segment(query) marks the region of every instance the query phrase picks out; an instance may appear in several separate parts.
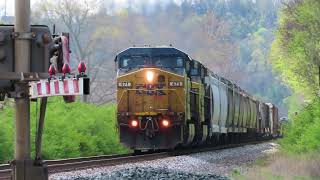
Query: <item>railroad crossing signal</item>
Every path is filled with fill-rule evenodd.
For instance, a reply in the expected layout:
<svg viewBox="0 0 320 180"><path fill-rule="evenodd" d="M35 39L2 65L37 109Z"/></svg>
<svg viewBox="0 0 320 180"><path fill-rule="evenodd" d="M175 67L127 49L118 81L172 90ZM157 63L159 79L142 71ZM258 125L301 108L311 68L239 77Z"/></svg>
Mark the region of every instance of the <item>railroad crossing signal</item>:
<svg viewBox="0 0 320 180"><path fill-rule="evenodd" d="M77 78L70 76L62 80L60 79L60 89L62 84L64 84L63 91L61 90L55 93L52 92L46 95L40 92L37 92L37 88L35 88L35 84L40 84L46 82L50 84L47 78L52 78L53 72L54 70L54 76L57 77L59 72L61 77L71 73L70 66L69 67L70 60L69 37L67 33L63 33L63 35L57 35L51 36L49 28L41 25L31 26L31 33L22 35L14 32L14 25L0 25L0 97L0 101L4 100L6 94L10 97L15 97L15 89L14 85L15 81L30 80L30 97L34 98L55 96L66 95L65 100L69 102L74 100L74 95L79 95L88 94L88 78L84 77L84 72L78 73L83 75ZM31 39L31 54L30 71L32 73L16 74L14 66L15 62L14 49L14 41L18 38ZM51 87L54 82L58 85L59 78L55 78L56 81L51 81ZM51 64L49 70L50 75L47 74L49 64ZM79 89L74 89L79 91L74 91L73 87ZM81 62L78 66L83 65Z"/></svg>
<svg viewBox="0 0 320 180"><path fill-rule="evenodd" d="M77 75L70 74L70 60L69 37L67 33L60 35L56 35L52 36L47 26L30 26L30 0L16 0L15 5L15 25L0 25L0 101L4 100L5 96L15 99L16 113L15 159L11 164L13 169L12 174L14 180L41 180L48 179L48 173L47 168L43 165L41 157L41 146L47 100L48 97L55 96L64 96L65 101L72 102L75 95L89 94L89 79L85 74L85 66L82 62L79 65L81 72ZM37 130L35 148L36 155L34 160L31 159L30 152L30 99L41 98L40 114L38 121L39 126Z"/></svg>
<svg viewBox="0 0 320 180"><path fill-rule="evenodd" d="M31 32L25 33L14 32L14 25L0 25L0 71L2 74L15 72L15 63L19 63L15 61L15 40L20 39L30 39L31 43L30 47L31 51L31 60L29 70L30 68L30 72L46 72L50 62L45 59L49 59L49 54L48 50L49 42L52 41L49 29L47 26L41 26L37 25L35 26L31 26ZM14 87L11 78L2 76L0 80L0 95L4 98L4 94L10 91L14 91ZM1 97L0 100L4 100ZM9 74L6 75L9 76Z"/></svg>

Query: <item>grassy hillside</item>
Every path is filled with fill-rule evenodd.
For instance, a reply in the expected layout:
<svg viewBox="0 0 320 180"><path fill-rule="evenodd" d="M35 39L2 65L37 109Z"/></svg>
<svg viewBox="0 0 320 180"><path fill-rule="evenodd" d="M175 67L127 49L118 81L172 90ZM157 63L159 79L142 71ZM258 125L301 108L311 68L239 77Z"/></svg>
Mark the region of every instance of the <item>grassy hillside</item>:
<svg viewBox="0 0 320 180"><path fill-rule="evenodd" d="M120 145L115 122L115 106L111 104L99 106L77 102L69 104L63 102L62 98L49 98L47 110L43 140L43 159L53 159L73 157L120 153L124 153L129 150ZM14 111L13 104L9 103L4 109L0 111L0 162L4 162L13 158L14 147ZM35 109L41 105L34 102L33 101L31 109L31 141L34 142L35 136L35 130L37 125L35 120L36 114L40 111ZM34 154L34 144L32 148Z"/></svg>
<svg viewBox="0 0 320 180"><path fill-rule="evenodd" d="M320 98L317 98L311 103L305 106L301 112L297 116L293 117L293 122L285 127L285 137L279 141L281 145L284 150L290 153L299 153L297 154L306 153L313 153L320 152Z"/></svg>

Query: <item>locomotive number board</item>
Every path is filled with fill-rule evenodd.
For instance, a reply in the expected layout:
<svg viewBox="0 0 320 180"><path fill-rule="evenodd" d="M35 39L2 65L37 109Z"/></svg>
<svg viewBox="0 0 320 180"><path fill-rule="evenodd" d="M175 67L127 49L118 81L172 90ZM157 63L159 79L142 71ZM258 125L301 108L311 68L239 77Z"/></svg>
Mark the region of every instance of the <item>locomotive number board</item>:
<svg viewBox="0 0 320 180"><path fill-rule="evenodd" d="M170 81L169 84L170 87L182 87L183 86L183 82L181 81Z"/></svg>

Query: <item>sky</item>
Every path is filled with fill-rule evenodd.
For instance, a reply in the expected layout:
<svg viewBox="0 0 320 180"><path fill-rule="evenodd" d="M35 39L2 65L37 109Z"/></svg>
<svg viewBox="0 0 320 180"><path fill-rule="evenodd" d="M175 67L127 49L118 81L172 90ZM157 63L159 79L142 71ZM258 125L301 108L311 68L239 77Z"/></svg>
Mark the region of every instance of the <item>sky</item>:
<svg viewBox="0 0 320 180"><path fill-rule="evenodd" d="M8 16L13 16L14 14L14 6L15 0L0 0L0 16L1 16L5 15L4 13L6 8L6 14ZM34 3L40 1L38 0L30 0L31 6L31 8ZM6 3L6 7L5 9L5 5Z"/></svg>
<svg viewBox="0 0 320 180"><path fill-rule="evenodd" d="M164 4L168 2L168 0L99 0L102 2L107 6L113 3L116 8L123 8L127 7L128 3L128 2L132 2L137 6L141 5L143 3L148 2L149 6L158 2L164 3ZM14 14L14 6L15 0L0 0L0 17L4 15L5 9L5 3L6 5L6 15L9 16L13 16ZM31 6L31 8L34 3L41 1L42 0L30 0ZM182 0L174 0L174 3L175 1L178 5L181 1ZM56 1L54 0L48 0L51 1Z"/></svg>

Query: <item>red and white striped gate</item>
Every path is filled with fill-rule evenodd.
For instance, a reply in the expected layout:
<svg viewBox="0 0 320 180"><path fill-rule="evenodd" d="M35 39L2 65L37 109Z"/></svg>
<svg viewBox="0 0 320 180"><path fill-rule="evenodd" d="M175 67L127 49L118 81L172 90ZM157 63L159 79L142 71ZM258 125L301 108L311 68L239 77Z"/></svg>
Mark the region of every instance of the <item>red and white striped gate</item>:
<svg viewBox="0 0 320 180"><path fill-rule="evenodd" d="M35 82L30 82L29 84L30 88L29 91L30 97L31 99L43 97L60 96L65 96L82 95L84 94L83 87L83 78L78 78L80 79L74 78L67 78L63 80L61 80L57 79L48 81L49 80L43 80Z"/></svg>

